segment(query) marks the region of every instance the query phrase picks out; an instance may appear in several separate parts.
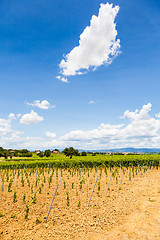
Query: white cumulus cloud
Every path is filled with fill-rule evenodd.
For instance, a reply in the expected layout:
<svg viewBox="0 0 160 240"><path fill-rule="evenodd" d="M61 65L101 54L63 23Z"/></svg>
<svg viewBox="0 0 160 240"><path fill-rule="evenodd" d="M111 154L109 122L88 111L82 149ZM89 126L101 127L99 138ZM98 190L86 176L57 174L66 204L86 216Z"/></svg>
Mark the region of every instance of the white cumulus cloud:
<svg viewBox="0 0 160 240"><path fill-rule="evenodd" d="M31 124L35 124L44 120L42 116L40 116L35 112L32 110L30 111L32 112L24 114L21 118L20 121L21 124L27 124L25 125Z"/></svg>
<svg viewBox="0 0 160 240"><path fill-rule="evenodd" d="M15 114L11 113L10 113L8 117L8 118L14 120L12 119L16 119Z"/></svg>
<svg viewBox="0 0 160 240"><path fill-rule="evenodd" d="M27 105L33 106L37 107L41 109L46 109L44 110L51 108L55 107L55 106L50 104L47 100L39 101L41 100L36 100L32 103L28 103L27 101Z"/></svg>
<svg viewBox="0 0 160 240"><path fill-rule="evenodd" d="M65 134L58 139L67 145L72 145L78 148L103 149L129 147L159 147L160 141L160 119L157 119L150 116L149 111L151 111L151 103L147 104L142 106L141 110L136 110L132 112L128 110L123 113L123 118L128 118L130 122L127 124L123 124L125 123L115 125L109 124L105 124L103 123L99 126L97 128L86 131L78 130L68 132L70 133Z"/></svg>
<svg viewBox="0 0 160 240"><path fill-rule="evenodd" d="M13 130L11 127L12 119L0 119L0 138L1 146L5 146L7 148L24 148L35 149L60 148L60 149L71 146L81 149L109 149L114 148L135 147L142 148L140 147L159 148L160 146L160 122L159 113L156 114L157 117L152 117L150 114L152 105L149 103L142 106L141 110L129 111L131 110L124 111L123 118L120 119L121 123L117 124L102 123L93 129L85 130L78 129L64 134L59 137L57 137L55 133L51 131L45 132L46 137L42 137L26 136L28 137L21 136L23 133L17 130ZM44 119L32 110L31 113L23 115L20 121L25 124L35 123L43 120ZM124 118L128 119L128 122L124 121Z"/></svg>
<svg viewBox="0 0 160 240"><path fill-rule="evenodd" d="M85 28L83 32L80 36L79 45L72 49L71 52L66 55L61 61L59 65L61 74L65 76L69 76L79 74L83 74L87 72L91 67L94 71L98 67L105 64L110 64L115 57L121 52L119 51L120 45L120 41L117 37L117 33L115 19L117 14L119 10L119 6L114 6L108 3L104 4L102 3L100 6L98 16L93 15L90 21L90 25Z"/></svg>
<svg viewBox="0 0 160 240"><path fill-rule="evenodd" d="M56 134L52 132L46 132L45 135L50 138L55 138L56 136Z"/></svg>
<svg viewBox="0 0 160 240"><path fill-rule="evenodd" d="M56 76L57 79L63 82L68 83L69 83L67 78L59 76Z"/></svg>
<svg viewBox="0 0 160 240"><path fill-rule="evenodd" d="M17 118L20 118L22 114L20 112L18 115L17 113Z"/></svg>
<svg viewBox="0 0 160 240"><path fill-rule="evenodd" d="M160 118L160 113L155 114L156 117L159 118Z"/></svg>
<svg viewBox="0 0 160 240"><path fill-rule="evenodd" d="M128 110L125 111L123 116L120 118L128 118L134 120L141 120L139 119L143 120L151 118L150 117L148 113L151 109L152 105L151 103L146 104L148 105L143 105L142 109L140 111L137 109L136 108L135 112L131 112Z"/></svg>
<svg viewBox="0 0 160 240"><path fill-rule="evenodd" d="M14 145L18 138L18 141L21 141L20 136L24 133L22 132L17 130L13 130L11 126L12 119L0 119L0 140L1 146L5 147L6 145L6 147Z"/></svg>

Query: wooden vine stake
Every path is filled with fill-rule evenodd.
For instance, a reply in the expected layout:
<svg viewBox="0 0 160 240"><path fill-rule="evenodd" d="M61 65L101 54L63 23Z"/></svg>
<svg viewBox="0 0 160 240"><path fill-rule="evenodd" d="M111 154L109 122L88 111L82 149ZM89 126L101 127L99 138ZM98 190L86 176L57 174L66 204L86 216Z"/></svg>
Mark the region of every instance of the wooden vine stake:
<svg viewBox="0 0 160 240"><path fill-rule="evenodd" d="M49 208L47 216L45 222L46 223L51 209L53 202L54 199L59 185L58 183L53 197L53 198Z"/></svg>
<svg viewBox="0 0 160 240"><path fill-rule="evenodd" d="M123 178L125 171L124 169L123 172L120 183L118 189L119 191L120 189L120 188Z"/></svg>
<svg viewBox="0 0 160 240"><path fill-rule="evenodd" d="M60 171L60 188L61 186L61 169Z"/></svg>
<svg viewBox="0 0 160 240"><path fill-rule="evenodd" d="M1 195L0 200L2 200L2 195L4 183L4 177L3 175L2 184Z"/></svg>
<svg viewBox="0 0 160 240"><path fill-rule="evenodd" d="M107 196L108 191L111 180L113 172L112 171L110 177L109 181L106 192L105 197Z"/></svg>
<svg viewBox="0 0 160 240"><path fill-rule="evenodd" d="M94 190L94 189L96 185L98 178L98 176L97 176L93 189L87 206L88 208L90 203Z"/></svg>

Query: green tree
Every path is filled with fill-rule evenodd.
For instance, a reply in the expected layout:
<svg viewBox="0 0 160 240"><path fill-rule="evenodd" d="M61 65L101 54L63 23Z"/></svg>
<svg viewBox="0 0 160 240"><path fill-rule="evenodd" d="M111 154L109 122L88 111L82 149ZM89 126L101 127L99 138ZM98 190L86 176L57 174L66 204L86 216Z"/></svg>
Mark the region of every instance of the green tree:
<svg viewBox="0 0 160 240"><path fill-rule="evenodd" d="M71 160L72 156L79 156L80 155L77 149L72 148L74 147L68 147L70 148L65 148L62 153L67 156L70 157Z"/></svg>
<svg viewBox="0 0 160 240"><path fill-rule="evenodd" d="M59 150L57 149L52 150L55 151L59 152Z"/></svg>
<svg viewBox="0 0 160 240"><path fill-rule="evenodd" d="M0 157L4 157L4 152L0 150Z"/></svg>
<svg viewBox="0 0 160 240"><path fill-rule="evenodd" d="M37 154L39 157L43 157L45 155L43 154L45 153L41 152Z"/></svg>
<svg viewBox="0 0 160 240"><path fill-rule="evenodd" d="M5 159L8 159L8 153L7 150L4 154Z"/></svg>
<svg viewBox="0 0 160 240"><path fill-rule="evenodd" d="M44 155L44 156L49 157L51 155L51 151L48 149L49 150L45 150Z"/></svg>
<svg viewBox="0 0 160 240"><path fill-rule="evenodd" d="M82 153L81 151L81 156L87 156L87 154L84 150Z"/></svg>

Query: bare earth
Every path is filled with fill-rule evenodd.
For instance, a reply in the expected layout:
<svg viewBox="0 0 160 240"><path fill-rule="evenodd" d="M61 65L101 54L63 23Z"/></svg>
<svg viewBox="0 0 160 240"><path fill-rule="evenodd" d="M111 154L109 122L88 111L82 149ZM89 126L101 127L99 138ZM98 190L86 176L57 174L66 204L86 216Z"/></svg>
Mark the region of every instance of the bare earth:
<svg viewBox="0 0 160 240"><path fill-rule="evenodd" d="M110 187L107 198L105 194L107 186L105 173L103 172L100 180L101 184L101 188L98 193L98 185L95 190L89 208L87 205L96 177L94 169L89 177L84 172L80 178L86 180L81 189L79 189L80 180L78 175L70 176L68 172L64 172L58 191L58 195L56 195L47 223L44 223L57 183L61 181L54 175L52 184L50 190L48 186L47 180L42 190L42 194L37 193L37 202L30 205L29 216L28 220L24 219L26 203L31 201L31 194L25 178L25 186L21 188L21 178L15 179L15 183L12 187L12 192L8 193L7 189L8 183L5 181L4 188L3 197L0 203L0 213L4 212L4 216L0 218L0 239L10 240L15 239L19 240L24 239L30 240L43 239L77 239L87 240L120 239L143 239L160 240L160 169L153 169L141 174L141 172L127 184L128 180L128 171L124 176L120 190L117 189L122 175L122 170L119 171L118 185L116 179L112 178ZM17 191L17 202L13 204L13 192L15 188ZM67 208L66 193L68 189L70 200L70 206ZM22 202L23 193L26 192L26 202ZM35 173L30 178L34 187ZM36 217L41 218L41 223L36 224ZM63 186L63 181L66 181L66 190ZM16 218L11 218L11 214L16 214ZM111 174L108 171L107 183ZM74 189L71 188L71 182L74 182ZM39 184L42 182L42 177L40 176ZM79 200L82 206L78 207L78 202ZM101 174L98 169L98 176Z"/></svg>

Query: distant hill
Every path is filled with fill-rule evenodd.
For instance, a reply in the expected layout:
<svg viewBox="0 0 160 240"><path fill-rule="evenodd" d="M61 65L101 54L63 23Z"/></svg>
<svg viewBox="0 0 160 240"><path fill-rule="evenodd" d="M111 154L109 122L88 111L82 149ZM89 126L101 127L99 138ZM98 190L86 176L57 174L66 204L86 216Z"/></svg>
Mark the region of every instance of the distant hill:
<svg viewBox="0 0 160 240"><path fill-rule="evenodd" d="M91 152L95 151L93 152L124 152L139 153L156 153L160 152L160 149L158 148L118 148L120 149L116 148L118 149L111 149L103 150L105 149L97 150L90 150Z"/></svg>

